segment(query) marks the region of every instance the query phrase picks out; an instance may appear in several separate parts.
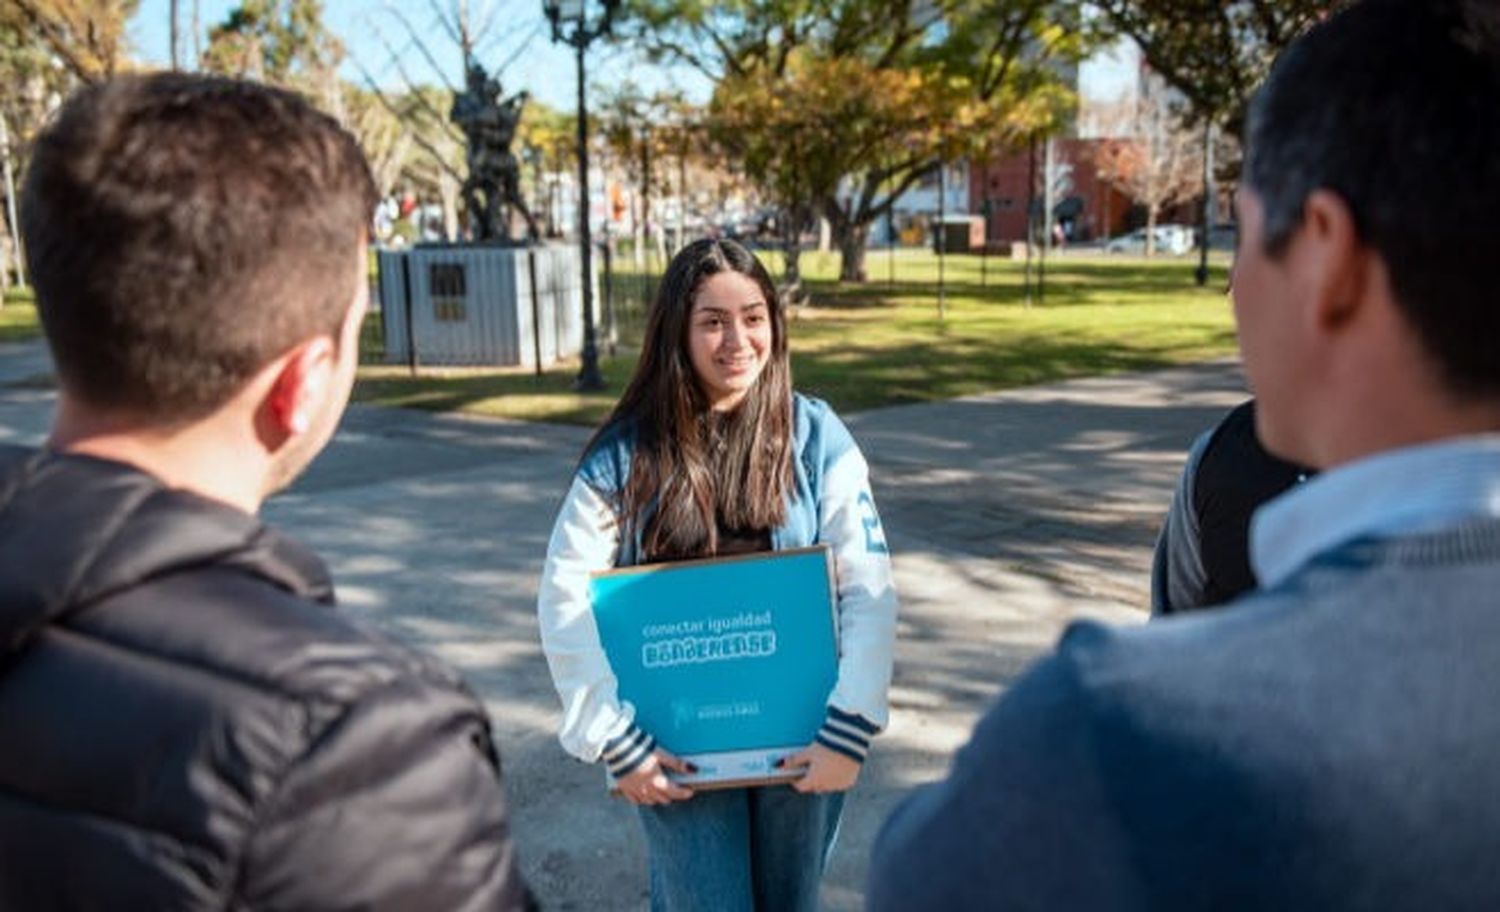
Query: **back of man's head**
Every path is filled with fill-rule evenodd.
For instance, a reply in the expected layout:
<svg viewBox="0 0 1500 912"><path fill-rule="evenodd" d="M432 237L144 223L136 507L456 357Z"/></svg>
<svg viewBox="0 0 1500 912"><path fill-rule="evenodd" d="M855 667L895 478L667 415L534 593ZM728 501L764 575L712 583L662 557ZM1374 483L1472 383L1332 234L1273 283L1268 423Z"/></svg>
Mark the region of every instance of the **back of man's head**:
<svg viewBox="0 0 1500 912"><path fill-rule="evenodd" d="M143 423L176 423L205 416L230 399L260 368L308 337L337 334L363 279L356 265L376 198L370 173L356 142L331 119L291 93L251 83L206 76L165 73L119 79L82 90L69 100L36 142L22 197L21 224L43 324L65 393L94 409L124 414Z"/></svg>
<svg viewBox="0 0 1500 912"><path fill-rule="evenodd" d="M1496 260L1490 223L1500 206L1500 12L1491 0L1362 0L1315 27L1281 55L1250 109L1245 177L1264 207L1264 248L1279 256L1302 221L1304 203L1315 190L1332 190L1349 206L1361 241L1378 252L1388 269L1397 304L1436 363L1449 391L1467 398L1500 395L1500 358L1495 357L1495 340L1500 338L1500 310L1492 302Z"/></svg>

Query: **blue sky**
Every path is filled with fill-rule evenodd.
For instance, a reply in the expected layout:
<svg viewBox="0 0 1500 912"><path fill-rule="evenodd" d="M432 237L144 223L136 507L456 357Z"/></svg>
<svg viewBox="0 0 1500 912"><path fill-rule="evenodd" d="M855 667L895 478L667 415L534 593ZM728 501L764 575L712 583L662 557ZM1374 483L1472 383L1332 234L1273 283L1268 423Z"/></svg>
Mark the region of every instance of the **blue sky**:
<svg viewBox="0 0 1500 912"><path fill-rule="evenodd" d="M472 19L477 22L481 12L495 8L494 25L478 52L481 62L491 71L511 61L500 74L506 92L528 89L536 99L567 112L576 107L576 66L572 48L553 44L540 1L468 0ZM344 42L349 56L342 73L353 82L364 84L356 60L384 87L403 88L403 79L381 37L395 48L406 72L417 82L439 84L443 81L415 47L399 18L390 11L392 3L363 0L325 0L326 25ZM589 49L589 88L632 80L649 91L676 85L698 100L706 99L709 88L703 77L681 68L655 67L635 59L625 50L597 43ZM401 0L397 5L428 47L450 85L462 85L462 70L459 47L443 31L429 1ZM163 66L170 61L169 0L143 0L130 26L130 36L137 57ZM200 0L200 19L204 30L224 20L237 3L232 0ZM190 0L183 0L181 25L186 54L191 54L190 25ZM444 9L456 5L450 0L436 0Z"/></svg>
<svg viewBox="0 0 1500 912"><path fill-rule="evenodd" d="M437 84L443 81L414 46L399 18L389 10L396 4L420 35L451 85L462 85L462 71L459 48L444 32L428 0L324 0L327 25L345 44L349 57L342 72L351 80L362 85L361 65L384 87L403 88L403 79L381 37L395 48L408 74L417 82ZM475 22L486 10L496 10L494 25L478 52L482 63L490 70L506 65L500 76L507 93L527 88L536 99L565 112L576 107L576 71L572 49L552 43L540 0L467 0ZM711 88L704 77L686 68L654 66L617 47L597 43L589 50L590 89L632 80L648 91L677 87L699 102L707 99ZM1133 80L1140 60L1132 45L1098 54L1080 67L1081 90L1096 97L1117 95ZM168 0L143 0L129 30L138 57L163 66L169 61ZM224 20L236 3L231 0L200 0L200 18L204 30ZM191 0L182 0L182 25L188 55L192 46L187 36ZM454 0L434 0L445 9L455 5Z"/></svg>
<svg viewBox="0 0 1500 912"><path fill-rule="evenodd" d="M1134 43L1127 40L1121 40L1113 45L1101 49L1081 64L1079 75L1081 93L1101 101L1113 99L1117 100L1132 87L1138 77L1141 61L1140 51Z"/></svg>

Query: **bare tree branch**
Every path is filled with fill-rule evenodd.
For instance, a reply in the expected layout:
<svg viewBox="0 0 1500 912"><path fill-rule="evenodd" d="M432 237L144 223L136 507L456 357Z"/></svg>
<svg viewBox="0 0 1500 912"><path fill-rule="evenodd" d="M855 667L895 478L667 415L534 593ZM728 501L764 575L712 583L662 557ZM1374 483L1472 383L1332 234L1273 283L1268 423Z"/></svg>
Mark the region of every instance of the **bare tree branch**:
<svg viewBox="0 0 1500 912"><path fill-rule="evenodd" d="M464 177L447 160L444 154L416 130L408 130L409 134L414 142L431 156L434 162L441 170L454 178L461 184ZM368 88L391 114L404 122L407 115L396 106L379 86L366 68L356 59L351 56L351 60L359 70Z"/></svg>
<svg viewBox="0 0 1500 912"><path fill-rule="evenodd" d="M724 38L712 29L705 29L706 33L727 65L727 73L734 75L743 75L744 70L739 64L737 57L733 54L732 49ZM704 73L712 78L715 74L706 68Z"/></svg>
<svg viewBox="0 0 1500 912"><path fill-rule="evenodd" d="M453 83L448 80L446 75L410 21L399 9L394 3L386 3L385 10L396 18L406 30L412 45L417 49L449 91L453 92L457 91ZM370 19L371 28L379 34L378 25Z"/></svg>
<svg viewBox="0 0 1500 912"><path fill-rule="evenodd" d="M465 38L461 33L460 28L449 17L449 12L443 10L436 0L428 0L428 4L439 24L451 40L465 52L469 50L465 42Z"/></svg>
<svg viewBox="0 0 1500 912"><path fill-rule="evenodd" d="M866 213L873 218L877 218L891 210L897 200L909 190L922 176L928 169L914 167L899 181L888 190L884 199L870 206Z"/></svg>
<svg viewBox="0 0 1500 912"><path fill-rule="evenodd" d="M1041 12L1045 2L1039 2L1021 10L1004 28L998 29L995 40L991 45L986 61L986 71L980 78L980 97L987 99L993 97L1000 89L1016 63L1024 43L1028 23ZM994 64L998 57L999 65Z"/></svg>
<svg viewBox="0 0 1500 912"><path fill-rule="evenodd" d="M399 54L389 42L379 28L375 27L376 36L390 56L390 62L396 69L407 87L409 97L413 98L419 106L426 110L443 129L456 138L458 134L457 127L451 123L447 115L435 108L422 93L418 84L410 77L400 60Z"/></svg>
<svg viewBox="0 0 1500 912"><path fill-rule="evenodd" d="M533 25L532 30L527 34L513 51L499 65L494 71L497 77L504 73L529 47L540 32L542 27L540 23Z"/></svg>
<svg viewBox="0 0 1500 912"><path fill-rule="evenodd" d="M481 14L481 23L471 36L472 47L477 47L485 43L489 40L496 16L500 10L500 6L492 0L487 5L487 10Z"/></svg>

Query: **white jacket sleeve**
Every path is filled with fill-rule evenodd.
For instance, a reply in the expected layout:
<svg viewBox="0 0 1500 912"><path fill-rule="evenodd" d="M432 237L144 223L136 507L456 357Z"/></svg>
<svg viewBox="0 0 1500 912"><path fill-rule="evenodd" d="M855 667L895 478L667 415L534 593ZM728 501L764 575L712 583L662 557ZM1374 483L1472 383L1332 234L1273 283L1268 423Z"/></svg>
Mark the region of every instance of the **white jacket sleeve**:
<svg viewBox="0 0 1500 912"><path fill-rule="evenodd" d="M619 525L612 509L598 492L581 479L575 478L559 513L550 541L538 595L538 616L543 649L563 707L559 738L566 751L587 762L605 761L611 774L617 777L630 773L655 748L654 740L634 724L634 706L618 699L616 678L603 651L590 602L589 589L590 574L613 567L619 544Z"/></svg>
<svg viewBox="0 0 1500 912"><path fill-rule="evenodd" d="M888 723L888 693L892 672L898 603L884 531L870 490L867 464L857 447L850 446L825 469L819 499L820 539L831 547L836 573L840 656L837 680L829 699L828 717L816 741L861 762L865 758L871 738Z"/></svg>

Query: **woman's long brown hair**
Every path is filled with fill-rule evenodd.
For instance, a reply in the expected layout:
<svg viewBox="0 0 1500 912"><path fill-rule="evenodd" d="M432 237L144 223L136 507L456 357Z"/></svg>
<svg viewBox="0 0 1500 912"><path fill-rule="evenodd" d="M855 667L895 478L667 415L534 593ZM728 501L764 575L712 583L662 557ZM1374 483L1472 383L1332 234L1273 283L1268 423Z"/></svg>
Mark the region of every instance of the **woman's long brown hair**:
<svg viewBox="0 0 1500 912"><path fill-rule="evenodd" d="M716 555L720 520L727 529L753 531L773 529L784 522L787 495L793 488L792 443L792 392L785 315L768 272L750 251L732 240L705 239L686 246L670 262L648 318L641 355L633 375L620 400L588 445L587 453L613 428L624 426L634 430L634 449L628 479L616 502L624 534L641 533L642 557L649 560ZM771 321L772 345L766 365L741 404L729 413L715 414L701 388L688 354L689 320L695 298L706 279L729 270L753 280L764 295Z"/></svg>

